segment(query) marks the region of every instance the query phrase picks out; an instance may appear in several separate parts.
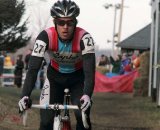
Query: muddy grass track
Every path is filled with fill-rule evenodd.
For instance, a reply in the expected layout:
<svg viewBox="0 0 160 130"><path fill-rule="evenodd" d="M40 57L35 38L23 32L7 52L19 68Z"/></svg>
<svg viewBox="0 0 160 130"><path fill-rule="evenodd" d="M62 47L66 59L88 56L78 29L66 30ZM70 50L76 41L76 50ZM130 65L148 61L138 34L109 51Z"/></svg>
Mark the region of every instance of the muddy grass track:
<svg viewBox="0 0 160 130"><path fill-rule="evenodd" d="M94 102L93 104L92 113L91 117L92 117L93 130L160 130L160 108L156 108L156 103L153 103L150 98L146 97L133 97L132 94L122 94L102 93L95 93L93 97ZM17 105L18 99L19 99L21 90L16 88L2 88L1 86L0 91L0 130L38 130L39 118L39 111L37 110L29 110L28 115L27 127L22 126L22 120L18 113L18 109ZM40 92L39 90L34 90L33 93L34 103L38 102L38 96ZM72 124L75 129L75 120L76 119L72 118Z"/></svg>

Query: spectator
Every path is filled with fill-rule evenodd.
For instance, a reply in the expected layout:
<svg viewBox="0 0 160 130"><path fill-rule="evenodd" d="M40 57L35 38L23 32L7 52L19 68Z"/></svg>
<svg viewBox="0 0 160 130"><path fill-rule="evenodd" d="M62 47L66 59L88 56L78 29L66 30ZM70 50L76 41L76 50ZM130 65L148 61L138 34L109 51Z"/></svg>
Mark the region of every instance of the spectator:
<svg viewBox="0 0 160 130"><path fill-rule="evenodd" d="M106 70L106 72L111 72L111 68L112 70L110 62L108 57L102 54L100 58L100 60L98 66L102 67L100 68L105 68Z"/></svg>
<svg viewBox="0 0 160 130"><path fill-rule="evenodd" d="M133 67L134 69L139 67L140 65L140 57L138 56L132 61L133 63Z"/></svg>
<svg viewBox="0 0 160 130"><path fill-rule="evenodd" d="M29 60L31 55L32 49L30 49L29 48L28 53L25 57L25 70L28 70L28 66Z"/></svg>
<svg viewBox="0 0 160 130"><path fill-rule="evenodd" d="M13 63L10 56L5 56L4 61L4 66L13 66Z"/></svg>
<svg viewBox="0 0 160 130"><path fill-rule="evenodd" d="M140 59L139 54L140 56L139 51L135 50L132 56L132 65L134 69L139 67L140 65Z"/></svg>
<svg viewBox="0 0 160 130"><path fill-rule="evenodd" d="M103 53L100 58L99 64L97 65L102 66L103 66L107 65L107 61L108 63L107 58Z"/></svg>
<svg viewBox="0 0 160 130"><path fill-rule="evenodd" d="M131 71L132 70L131 63L131 59L128 57L127 53L123 53L122 56L121 64L120 68L120 72L118 73L123 74L125 74Z"/></svg>
<svg viewBox="0 0 160 130"><path fill-rule="evenodd" d="M24 62L22 60L22 55L18 55L17 58L16 65L15 66L15 70L14 75L15 73L15 78L14 82L17 87L20 88L22 85L22 77L24 66Z"/></svg>
<svg viewBox="0 0 160 130"><path fill-rule="evenodd" d="M119 55L117 55L115 59L111 56L110 57L110 63L111 63L113 67L112 68L112 73L119 74L121 63L121 56Z"/></svg>
<svg viewBox="0 0 160 130"><path fill-rule="evenodd" d="M2 52L0 52L0 87L2 84L2 78L4 65L4 54L3 56Z"/></svg>

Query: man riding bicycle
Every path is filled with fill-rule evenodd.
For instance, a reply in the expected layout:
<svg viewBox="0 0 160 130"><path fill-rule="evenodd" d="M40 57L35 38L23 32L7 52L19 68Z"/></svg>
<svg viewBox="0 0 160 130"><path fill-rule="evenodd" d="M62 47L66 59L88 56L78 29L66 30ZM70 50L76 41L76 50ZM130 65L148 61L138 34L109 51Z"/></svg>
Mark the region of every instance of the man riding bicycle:
<svg viewBox="0 0 160 130"><path fill-rule="evenodd" d="M95 78L95 56L94 43L93 39L89 33L82 28L76 27L77 23L76 17L80 14L80 10L76 3L70 0L64 0L55 2L51 9L51 15L53 18L53 22L55 26L44 30L39 34L35 42L34 48L31 55L29 63L29 67L27 73L22 92L22 96L19 102L19 106L21 113L27 109L27 103L30 99L30 96L35 84L37 78L37 74L41 66L44 56L45 52L49 53L50 61L47 70L47 74L44 85L41 92L40 100L40 104L54 104L56 103L63 104L64 90L66 87L69 88L71 95L71 101L73 105L77 105L81 106L81 109L87 113L87 119L89 126L89 130L91 130L91 124L89 114L90 116L91 99L94 88ZM54 111L41 109L40 112L40 130L53 130L53 125ZM83 125L82 120L81 113L78 109L75 112L76 119L77 121L76 130L86 130Z"/></svg>

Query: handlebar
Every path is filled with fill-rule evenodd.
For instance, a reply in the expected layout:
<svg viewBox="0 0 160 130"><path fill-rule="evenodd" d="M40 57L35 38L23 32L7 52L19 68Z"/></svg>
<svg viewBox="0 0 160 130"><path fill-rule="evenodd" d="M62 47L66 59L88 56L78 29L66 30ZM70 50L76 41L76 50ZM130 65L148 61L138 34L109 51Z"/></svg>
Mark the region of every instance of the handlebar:
<svg viewBox="0 0 160 130"><path fill-rule="evenodd" d="M47 109L60 110L69 109L76 110L77 109L78 111L79 107L76 105L67 105L53 104L46 104L42 105L38 104L32 104L31 108L32 106L32 108ZM87 118L86 120L87 116L85 113L86 112L81 111L82 113L82 119L84 127L87 129L89 128L89 126L87 122Z"/></svg>
<svg viewBox="0 0 160 130"><path fill-rule="evenodd" d="M45 109L50 109L57 110L61 109L59 110L68 109L78 109L80 108L76 105L66 105L52 104L54 105L46 104L42 105L34 104L30 107L34 108Z"/></svg>

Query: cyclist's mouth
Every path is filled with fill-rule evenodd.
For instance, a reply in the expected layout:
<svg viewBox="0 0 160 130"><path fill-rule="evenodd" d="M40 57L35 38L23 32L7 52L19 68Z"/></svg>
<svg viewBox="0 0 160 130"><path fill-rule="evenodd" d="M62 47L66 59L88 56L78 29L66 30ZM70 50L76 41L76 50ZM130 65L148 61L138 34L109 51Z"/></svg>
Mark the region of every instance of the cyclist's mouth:
<svg viewBox="0 0 160 130"><path fill-rule="evenodd" d="M70 34L67 32L63 32L64 37L65 36L68 36Z"/></svg>

